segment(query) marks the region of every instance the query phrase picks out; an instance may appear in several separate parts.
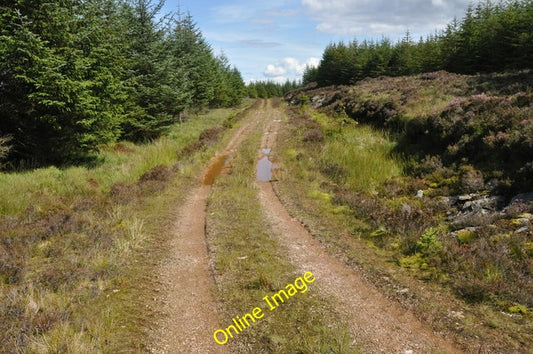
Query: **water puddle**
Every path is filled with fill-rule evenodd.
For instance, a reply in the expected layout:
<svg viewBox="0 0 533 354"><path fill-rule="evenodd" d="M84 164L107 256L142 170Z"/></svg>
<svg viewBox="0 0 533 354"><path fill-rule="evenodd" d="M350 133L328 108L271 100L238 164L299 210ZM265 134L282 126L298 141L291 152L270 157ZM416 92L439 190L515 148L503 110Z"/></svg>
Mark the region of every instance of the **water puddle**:
<svg viewBox="0 0 533 354"><path fill-rule="evenodd" d="M269 160L268 156L265 156L259 160L257 164L256 171L257 180L264 182L268 182L272 180L273 173L272 171L279 168L278 164L273 163ZM266 150L271 150L269 149L263 149Z"/></svg>
<svg viewBox="0 0 533 354"><path fill-rule="evenodd" d="M234 159L234 156L230 154L222 154L214 158L208 167L204 175L202 183L205 185L212 185L214 182L217 176L219 176L224 168Z"/></svg>
<svg viewBox="0 0 533 354"><path fill-rule="evenodd" d="M262 149L262 153L266 155L269 155L271 153L271 149L267 148L268 149Z"/></svg>

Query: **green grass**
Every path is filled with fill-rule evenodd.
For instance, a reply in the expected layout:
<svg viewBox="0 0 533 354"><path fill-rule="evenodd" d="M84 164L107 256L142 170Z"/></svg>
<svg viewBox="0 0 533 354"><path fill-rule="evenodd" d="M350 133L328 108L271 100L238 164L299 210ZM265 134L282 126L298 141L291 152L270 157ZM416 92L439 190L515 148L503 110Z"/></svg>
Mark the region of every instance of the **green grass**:
<svg viewBox="0 0 533 354"><path fill-rule="evenodd" d="M13 352L49 353L54 352L82 353L109 352L137 352L145 350L146 332L155 313L151 308L151 299L156 296L153 273L159 261L167 252L168 229L174 217L174 210L216 149L214 141L187 154L179 153L197 141L202 132L225 124L238 110L215 110L174 127L169 135L149 144L139 145L128 143L114 145L102 149L98 164L93 167L80 166L61 169L52 167L29 171L0 174L0 189L3 196L0 205L0 336L3 346ZM146 182L139 181L139 177L161 164L163 173ZM119 199L109 191L115 189L124 194Z"/></svg>
<svg viewBox="0 0 533 354"><path fill-rule="evenodd" d="M258 189L255 180L255 165L259 146L260 132L256 131L243 145L239 151L229 174L220 176L214 186L208 204L207 228L209 248L213 258L219 297L226 315L222 317L222 324L229 325L233 317L247 313L257 306L266 311L265 316L230 340L230 352L323 353L351 353L356 351L346 329L336 318L332 306L327 299L320 297L311 283L307 292L303 294L299 293L285 302L282 306L271 312L263 300L264 296L273 294L301 276L287 259L287 254L273 238L268 223L264 217L257 197Z"/></svg>
<svg viewBox="0 0 533 354"><path fill-rule="evenodd" d="M339 132L326 141L319 157L323 166L339 165L344 171L345 175L340 177L343 179L346 186L353 190L369 192L373 190L385 181L393 177L400 176L402 172L401 164L389 156L395 145L383 134L379 133L367 126L354 126L350 125L345 127Z"/></svg>
<svg viewBox="0 0 533 354"><path fill-rule="evenodd" d="M62 169L51 167L22 172L0 173L0 215L18 215L30 205L43 210L50 208L59 199L84 198L99 193L107 193L112 185L116 183L133 183L145 172L158 165L170 166L180 159L187 159L187 156L178 156L181 150L198 139L199 134L206 129L220 124L234 112L234 110L220 109L201 117L193 117L185 123L180 125L175 125L167 135L151 143L138 145L130 143L121 143L103 148L98 158L97 167L70 167Z"/></svg>

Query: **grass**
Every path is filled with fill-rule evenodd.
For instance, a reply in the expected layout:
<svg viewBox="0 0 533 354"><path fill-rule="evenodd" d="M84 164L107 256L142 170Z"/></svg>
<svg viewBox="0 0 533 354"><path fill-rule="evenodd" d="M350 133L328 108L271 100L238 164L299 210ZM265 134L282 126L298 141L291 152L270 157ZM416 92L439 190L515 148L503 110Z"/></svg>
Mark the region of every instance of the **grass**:
<svg viewBox="0 0 533 354"><path fill-rule="evenodd" d="M132 183L137 181L142 174L156 166L163 165L170 166L182 159L188 159L180 152L186 147L197 140L201 132L211 127L222 124L223 120L234 114L233 110L221 109L204 116L200 120L196 117L181 125L175 125L167 135L151 143L139 145L126 142L104 147L99 155L96 167L71 167L63 169L51 167L21 172L0 173L0 193L3 197L0 201L0 215L17 215L24 211L30 204L35 207L44 210L50 207L59 198L71 198L75 196L82 198L99 193L107 193L114 183Z"/></svg>
<svg viewBox="0 0 533 354"><path fill-rule="evenodd" d="M139 145L123 143L103 148L97 165L92 167L49 168L0 174L0 211L0 339L5 352L56 352L79 353L144 351L146 331L155 312L151 308L151 299L156 296L154 281L151 276L159 260L167 251L164 245L175 208L215 149L219 136L207 133L234 119L236 109L212 111L173 128L169 135L149 144ZM198 144L202 136L210 136Z"/></svg>
<svg viewBox="0 0 533 354"><path fill-rule="evenodd" d="M361 191L370 192L376 189L376 187L392 177L400 176L402 173L402 165L390 156L395 144L387 139L386 133L380 134L368 126L346 125L336 133L332 134L326 141L319 156L321 166L325 169L329 167L341 166L342 170L337 173L338 180L342 181L344 185L354 190ZM326 127L326 129L336 129L334 128ZM336 124L330 120L330 124Z"/></svg>
<svg viewBox="0 0 533 354"><path fill-rule="evenodd" d="M212 256L219 297L224 311L223 322L229 325L233 317L247 313L258 306L267 311L264 317L236 336L229 345L232 352L323 353L351 353L357 350L352 343L345 327L337 320L332 306L327 299L320 297L313 289L313 284L309 284L309 289L305 294L298 293L273 312L268 311L268 307L262 300L264 296L273 294L301 276L290 263L284 250L273 238L268 223L262 214L261 207L257 197L258 189L255 180L255 167L261 133L257 130L244 143L232 165L233 167L229 174L218 177L208 202L207 219L208 243Z"/></svg>
<svg viewBox="0 0 533 354"><path fill-rule="evenodd" d="M517 350L532 344L530 310L520 302L514 303L510 297L503 300L485 295L487 289L517 288L505 283L504 277L514 274L525 274L525 268L518 269L515 265L528 259L522 247L524 236L508 235L497 241L496 237L472 239L477 245L458 245L454 239L445 237L448 229L445 223L443 208L433 198L416 198L417 190L427 188L423 181L403 175L404 162L393 154L395 144L382 132L363 125L354 125L341 116L334 118L311 111L306 113L290 107L291 117L288 125L279 137L281 151L278 157L284 170L275 189L290 211L334 254L358 271L363 270L367 277L388 296L395 299L436 330L456 339L460 346L467 351L488 350L500 351ZM321 129L323 140L307 141L303 138L306 130ZM480 296L479 302L468 302L456 292L456 285L471 297ZM467 278L473 273L469 264L475 264L482 279L479 283L475 277ZM374 173L370 155L382 166ZM515 298L527 299L526 291L514 292ZM507 248L519 256L501 257ZM458 269L454 274L444 262L451 262ZM464 276L466 281L457 282ZM402 289L408 289L408 296ZM519 312L512 314L509 309Z"/></svg>

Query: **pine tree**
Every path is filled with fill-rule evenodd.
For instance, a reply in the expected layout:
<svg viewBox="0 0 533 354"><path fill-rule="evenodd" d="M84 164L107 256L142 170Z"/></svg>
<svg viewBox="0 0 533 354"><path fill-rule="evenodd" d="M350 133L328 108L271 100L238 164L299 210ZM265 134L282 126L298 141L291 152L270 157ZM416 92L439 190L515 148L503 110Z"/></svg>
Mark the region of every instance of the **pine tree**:
<svg viewBox="0 0 533 354"><path fill-rule="evenodd" d="M148 0L132 0L124 5L123 14L128 31L126 37L129 45L125 48L128 54L128 74L126 78L129 99L125 107L126 113L122 127L123 131L123 138L135 141L142 141L156 138L162 134L169 125L173 123L172 106L176 94L173 89L172 75L167 69L171 64L164 39L164 31L160 23L156 23L156 19L164 3L163 0L156 1Z"/></svg>
<svg viewBox="0 0 533 354"><path fill-rule="evenodd" d="M7 60L2 75L2 102L0 106L1 123L0 134L13 134L14 155L20 159L30 159L37 163L57 163L82 159L99 145L115 140L119 133L119 119L117 113L117 93L120 89L117 72L102 64L114 55L113 51L105 46L97 31L105 25L99 13L90 19L96 28L87 28L84 21L93 4L65 0L57 2L46 3L19 1L12 7L3 9L1 56Z"/></svg>

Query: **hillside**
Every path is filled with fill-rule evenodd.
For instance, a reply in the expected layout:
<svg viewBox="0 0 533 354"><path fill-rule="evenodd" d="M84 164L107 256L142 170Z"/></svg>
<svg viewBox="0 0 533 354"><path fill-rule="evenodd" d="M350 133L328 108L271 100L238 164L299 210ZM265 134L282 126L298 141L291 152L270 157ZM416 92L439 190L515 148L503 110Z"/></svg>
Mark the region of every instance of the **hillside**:
<svg viewBox="0 0 533 354"><path fill-rule="evenodd" d="M381 259L396 264L403 272L423 281L428 289L437 284L449 290L450 294L439 300L450 306L451 299L459 299L476 315L470 318L462 312L460 324L481 318L479 325L504 330L508 336L531 343L523 335L531 324L533 255L531 223L533 219L533 169L532 73L528 71L476 76L437 72L405 77L366 79L353 86L336 86L321 88L310 85L287 95L285 99L295 106L291 109L292 120L296 127L292 134L300 134L302 141L295 150L288 141L285 158L293 168L288 171L286 185L280 185L280 193L290 200L316 199L327 205L310 207L310 202L297 202L310 224L317 227L322 240L351 264L369 270L375 283L380 284L407 306L417 308L438 323L447 326L435 304L423 305L418 302L428 294L404 298L395 291L386 268L356 245L358 239L379 254ZM347 215L349 232L356 240L345 239L320 230L330 227L326 220L337 220L335 214ZM458 325L462 332L472 334L472 327ZM301 180L312 181L307 188Z"/></svg>
<svg viewBox="0 0 533 354"><path fill-rule="evenodd" d="M533 132L532 116L533 88L533 73L528 71L476 76L453 74L441 71L419 75L393 78L385 77L364 80L353 86L336 86L316 89L312 84L302 89L294 91L285 97L293 104L310 102L312 106L337 117L351 119L359 123L364 123L388 132L398 143L394 152L413 159L408 172L428 179L436 193L454 194L490 190L492 194L509 195L533 190L532 174ZM479 183L475 186L461 184L460 179L452 178L453 171L459 177L460 172L478 176Z"/></svg>

